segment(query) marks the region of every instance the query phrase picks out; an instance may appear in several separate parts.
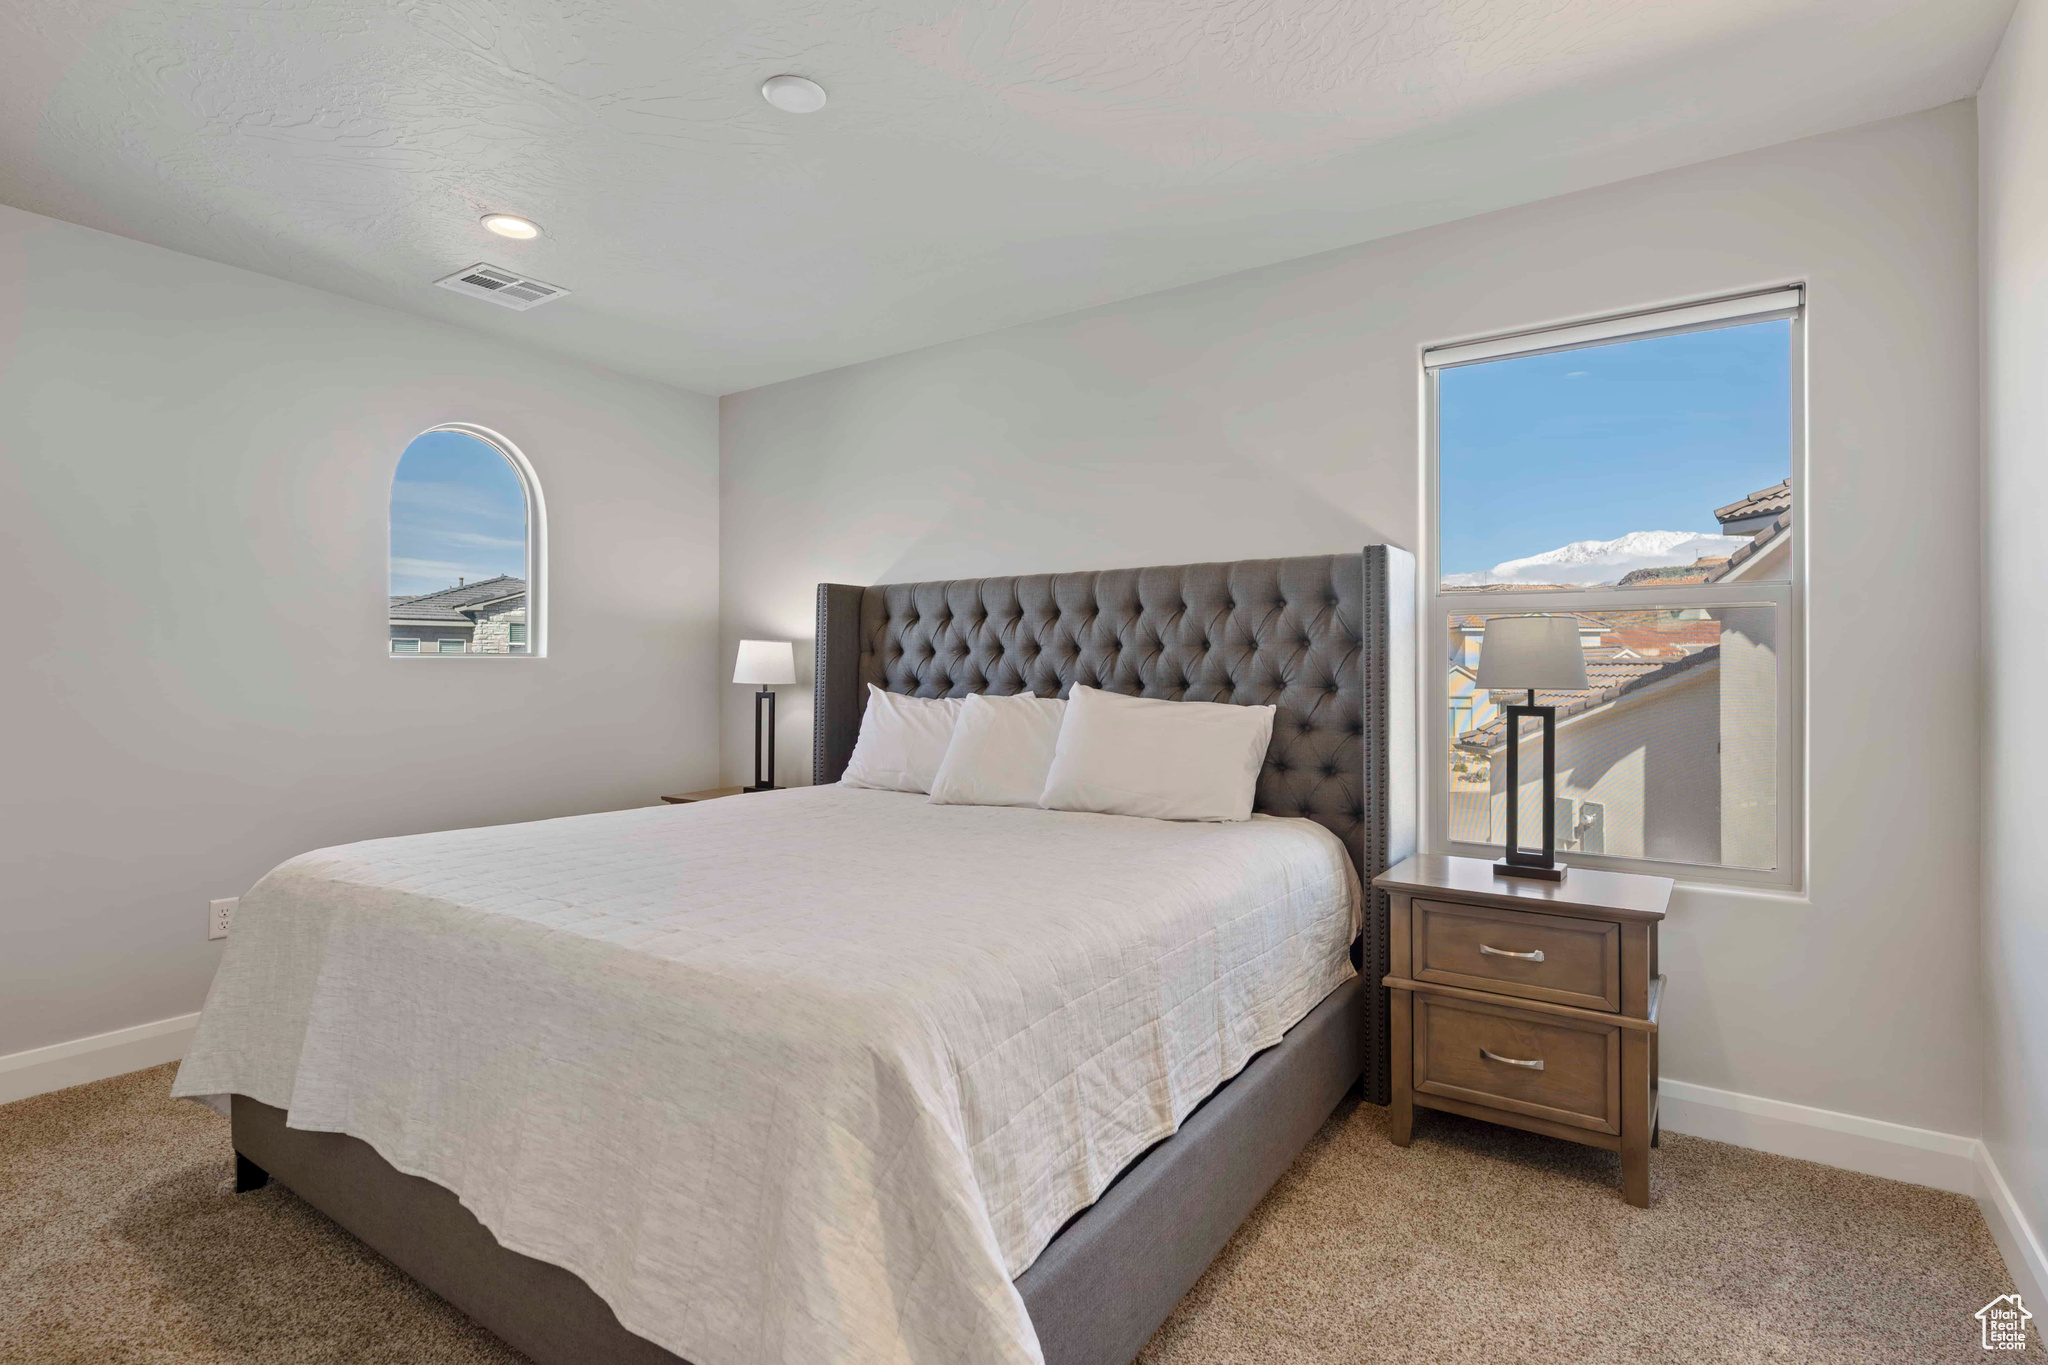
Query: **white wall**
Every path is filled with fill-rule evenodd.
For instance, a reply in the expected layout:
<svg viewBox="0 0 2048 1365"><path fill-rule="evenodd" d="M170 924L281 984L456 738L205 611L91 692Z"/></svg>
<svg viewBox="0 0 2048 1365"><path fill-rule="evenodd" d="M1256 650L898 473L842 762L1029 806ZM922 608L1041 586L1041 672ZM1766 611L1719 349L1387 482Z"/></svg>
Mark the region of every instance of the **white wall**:
<svg viewBox="0 0 2048 1365"><path fill-rule="evenodd" d="M220 954L204 937L206 901L238 894L276 862L310 848L363 838L641 804L716 775L716 413L712 400L545 358L440 325L23 212L0 207L0 568L8 605L0 703L5 729L0 796L0 1055L197 1010ZM552 519L550 658L394 661L386 655L386 507L400 450L419 430L450 419L479 422L512 437L538 469Z"/></svg>
<svg viewBox="0 0 2048 1365"><path fill-rule="evenodd" d="M2021 4L1979 98L1983 301L1985 340L1985 728L1984 999L1987 1016L1985 1142L2032 1227L2048 1233L2048 897L2043 891L2044 824L2048 824L2048 793L2041 784L2042 686L2048 663L2040 626L2048 580L2043 528L2048 525L2048 12L2037 1Z"/></svg>
<svg viewBox="0 0 2048 1365"><path fill-rule="evenodd" d="M1972 107L1962 103L736 395L722 400L724 659L739 636L811 639L813 586L1347 550L1378 539L1419 544L1417 349L1421 344L1800 278L1811 283L1811 897L1682 891L1667 932L1667 1076L1957 1134L1978 1131L1981 1091L1976 882L1979 621L1963 604L1978 593L1975 139ZM807 672L784 695L783 774L802 781L809 749ZM745 774L752 727L745 688L727 688L725 775Z"/></svg>

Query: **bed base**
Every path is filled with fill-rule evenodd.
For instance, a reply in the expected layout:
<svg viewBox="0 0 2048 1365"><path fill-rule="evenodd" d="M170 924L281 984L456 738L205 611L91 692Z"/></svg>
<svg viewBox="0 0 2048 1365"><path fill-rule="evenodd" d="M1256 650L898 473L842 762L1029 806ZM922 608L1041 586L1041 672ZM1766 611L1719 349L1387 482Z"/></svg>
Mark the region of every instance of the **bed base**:
<svg viewBox="0 0 2048 1365"><path fill-rule="evenodd" d="M1351 979L1196 1109L1177 1132L1131 1163L1097 1202L1071 1220L1016 1282L1038 1335L1046 1365L1127 1365L1357 1081L1367 1065L1366 977ZM283 1111L237 1094L231 1102L238 1191L258 1187L270 1176L539 1365L582 1365L597 1360L626 1365L688 1365L681 1358L623 1328L606 1304L577 1275L505 1248L445 1188L391 1168L368 1144L347 1135L289 1129Z"/></svg>

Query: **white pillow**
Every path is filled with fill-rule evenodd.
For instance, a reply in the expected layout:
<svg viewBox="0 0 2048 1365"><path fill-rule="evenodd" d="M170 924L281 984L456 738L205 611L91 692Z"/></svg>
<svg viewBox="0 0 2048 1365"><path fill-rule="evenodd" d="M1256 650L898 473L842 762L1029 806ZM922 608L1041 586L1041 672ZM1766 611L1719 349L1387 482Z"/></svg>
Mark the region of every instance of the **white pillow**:
<svg viewBox="0 0 2048 1365"><path fill-rule="evenodd" d="M925 699L885 691L872 685L854 750L840 781L846 786L927 793L947 751L961 707L960 698Z"/></svg>
<svg viewBox="0 0 2048 1365"><path fill-rule="evenodd" d="M1172 820L1242 821L1250 818L1256 783L1270 740L1276 707L1143 699L1076 685L1066 710L1040 806L1050 809L1088 811Z"/></svg>
<svg viewBox="0 0 2048 1365"><path fill-rule="evenodd" d="M1001 806L1037 806L1054 756L1066 702L1024 695L992 697L978 694L965 697L947 752L929 791L932 803Z"/></svg>

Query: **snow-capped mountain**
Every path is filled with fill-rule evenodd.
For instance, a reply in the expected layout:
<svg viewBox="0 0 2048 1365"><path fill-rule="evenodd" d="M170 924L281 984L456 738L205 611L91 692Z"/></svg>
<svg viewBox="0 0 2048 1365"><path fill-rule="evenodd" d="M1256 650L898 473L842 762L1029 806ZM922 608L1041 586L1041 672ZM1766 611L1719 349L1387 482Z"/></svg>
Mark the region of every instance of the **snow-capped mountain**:
<svg viewBox="0 0 2048 1365"><path fill-rule="evenodd" d="M1687 565L1707 556L1726 556L1746 543L1748 538L1675 531L1637 531L1609 541L1582 540L1545 553L1503 562L1484 572L1444 575L1445 586L1474 586L1525 583L1584 585L1612 584L1631 571L1642 568Z"/></svg>

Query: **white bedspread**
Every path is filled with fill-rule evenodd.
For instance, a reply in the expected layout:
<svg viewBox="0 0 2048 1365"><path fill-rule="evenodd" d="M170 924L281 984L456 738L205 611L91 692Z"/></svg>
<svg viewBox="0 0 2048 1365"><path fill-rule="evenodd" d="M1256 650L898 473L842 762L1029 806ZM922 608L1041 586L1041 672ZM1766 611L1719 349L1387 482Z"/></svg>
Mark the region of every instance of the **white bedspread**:
<svg viewBox="0 0 2048 1365"><path fill-rule="evenodd" d="M288 1110L290 1126L361 1137L396 1167L449 1188L506 1246L573 1271L609 1303L625 1326L699 1365L1038 1362L1036 1339L1012 1279L1130 1161L1346 979L1359 912L1358 882L1335 836L1303 819L1181 825L1116 816L929 804L920 796L822 786L679 806L367 842L316 851L284 863L247 894L174 1093L195 1098L236 1092Z"/></svg>

